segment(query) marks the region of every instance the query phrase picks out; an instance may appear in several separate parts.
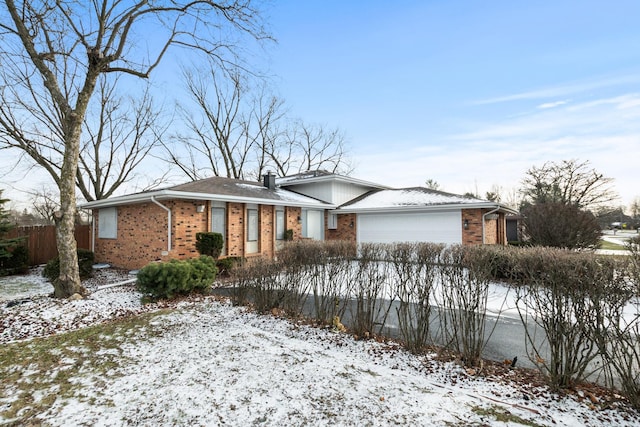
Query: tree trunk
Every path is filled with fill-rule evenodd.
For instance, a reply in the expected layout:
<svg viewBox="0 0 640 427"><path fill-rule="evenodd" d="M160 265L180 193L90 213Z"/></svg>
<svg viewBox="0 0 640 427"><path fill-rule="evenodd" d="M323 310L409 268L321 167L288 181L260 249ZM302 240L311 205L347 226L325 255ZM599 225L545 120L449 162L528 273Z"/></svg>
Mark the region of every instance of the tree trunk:
<svg viewBox="0 0 640 427"><path fill-rule="evenodd" d="M54 298L67 298L77 293L84 296L88 293L81 283L79 273L77 253L77 243L75 239L75 218L76 210L75 179L78 163L81 126L81 121L77 119L77 114L72 111L66 119L65 128L65 150L59 185L61 207L56 219L56 238L60 264L60 275L54 282Z"/></svg>

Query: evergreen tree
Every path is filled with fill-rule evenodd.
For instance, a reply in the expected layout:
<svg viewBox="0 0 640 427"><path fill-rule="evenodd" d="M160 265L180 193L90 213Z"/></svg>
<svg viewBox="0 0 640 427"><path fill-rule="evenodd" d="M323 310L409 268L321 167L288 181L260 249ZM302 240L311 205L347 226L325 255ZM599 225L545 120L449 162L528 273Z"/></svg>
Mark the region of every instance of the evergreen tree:
<svg viewBox="0 0 640 427"><path fill-rule="evenodd" d="M10 200L1 198L3 190L0 189L0 262L11 257L11 253L10 249L17 245L22 239L20 238L4 239L4 237L15 225L11 222L9 212L4 208L4 204Z"/></svg>

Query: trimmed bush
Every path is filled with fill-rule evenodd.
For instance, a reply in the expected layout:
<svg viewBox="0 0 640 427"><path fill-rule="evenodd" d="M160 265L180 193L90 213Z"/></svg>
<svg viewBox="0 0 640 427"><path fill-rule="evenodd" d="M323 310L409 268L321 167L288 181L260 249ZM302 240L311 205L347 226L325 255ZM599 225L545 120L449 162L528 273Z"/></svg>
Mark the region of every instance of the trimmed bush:
<svg viewBox="0 0 640 427"><path fill-rule="evenodd" d="M242 258L238 257L229 257L225 258L216 260L216 265L218 269L218 275L223 276L229 276L230 272L239 265L241 265L243 262Z"/></svg>
<svg viewBox="0 0 640 427"><path fill-rule="evenodd" d="M213 257L214 259L218 259L222 251L224 244L224 240L222 234L213 232L200 232L196 234L196 242L195 244L196 248L201 255L207 255Z"/></svg>
<svg viewBox="0 0 640 427"><path fill-rule="evenodd" d="M151 263L142 268L138 273L137 278L137 287L139 291L148 296L155 299L170 299L180 295L185 295L195 291L204 292L209 290L217 274L217 270L214 259L209 256L199 256L201 257L187 260L173 260L163 263Z"/></svg>
<svg viewBox="0 0 640 427"><path fill-rule="evenodd" d="M80 278L85 279L89 278L93 275L94 254L93 252L85 249L77 249L78 265ZM45 278L52 282L58 278L60 274L60 264L59 257L57 257L47 262L42 274Z"/></svg>

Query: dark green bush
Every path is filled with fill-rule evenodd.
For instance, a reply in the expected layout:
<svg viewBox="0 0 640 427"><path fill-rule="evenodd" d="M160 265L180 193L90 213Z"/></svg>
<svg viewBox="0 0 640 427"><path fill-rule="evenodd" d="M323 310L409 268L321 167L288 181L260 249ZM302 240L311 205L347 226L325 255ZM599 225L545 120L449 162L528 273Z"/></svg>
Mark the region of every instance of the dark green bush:
<svg viewBox="0 0 640 427"><path fill-rule="evenodd" d="M239 257L228 257L226 258L220 259L216 261L216 265L218 269L218 274L228 276L233 269L242 264L243 260Z"/></svg>
<svg viewBox="0 0 640 427"><path fill-rule="evenodd" d="M22 274L28 271L29 264L28 247L20 245L15 247L9 251L9 257L5 258L0 258L0 276L16 274Z"/></svg>
<svg viewBox="0 0 640 427"><path fill-rule="evenodd" d="M138 273L137 278L137 287L140 292L155 299L170 298L180 295L188 294L194 291L204 292L210 288L217 274L217 270L214 259L209 256L199 256L201 257L187 260L173 260L163 263L151 263L142 268Z"/></svg>
<svg viewBox="0 0 640 427"><path fill-rule="evenodd" d="M94 252L84 249L77 249L78 264L80 279L86 279L91 277L93 273L92 267L94 263ZM58 278L60 274L60 265L59 256L47 262L42 274L46 278L51 282Z"/></svg>
<svg viewBox="0 0 640 427"><path fill-rule="evenodd" d="M201 255L207 255L212 257L215 259L219 258L223 248L224 244L224 240L222 234L218 233L210 232L201 232L196 234L196 248Z"/></svg>

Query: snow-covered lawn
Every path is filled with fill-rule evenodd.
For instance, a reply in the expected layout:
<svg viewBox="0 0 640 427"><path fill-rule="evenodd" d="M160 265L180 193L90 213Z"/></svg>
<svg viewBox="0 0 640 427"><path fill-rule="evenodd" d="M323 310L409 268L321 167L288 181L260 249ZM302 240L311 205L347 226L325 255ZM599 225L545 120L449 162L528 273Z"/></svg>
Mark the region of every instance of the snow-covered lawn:
<svg viewBox="0 0 640 427"><path fill-rule="evenodd" d="M539 387L516 382L522 380L517 368L506 373L502 381L493 381L466 371L454 363L434 361L433 355L417 356L406 353L397 344L354 340L347 334L308 326L268 315L259 315L210 297L198 297L175 303L141 306L139 295L131 285L95 291L88 299L80 301L57 301L41 296L14 306L1 308L0 342L21 341L6 346L25 345L25 338L48 335L100 323L113 317L123 317L127 323L133 314L152 311L130 333L107 336L107 328L92 337L92 350L82 346L48 351L65 353L48 372L40 372L36 363L25 365L0 359L1 366L12 366L15 387L0 385L0 413L7 411L12 401L26 398L18 393L18 386L28 389L42 378L57 378L63 374L69 387L34 416L46 425L144 426L291 425L420 425L465 426L469 425L640 426L640 416L621 407L608 408L601 402L594 404L583 391L560 397ZM48 395L47 391L34 386L29 397L35 406ZM115 274L110 280L118 281L123 278ZM0 424L11 420L0 418Z"/></svg>

